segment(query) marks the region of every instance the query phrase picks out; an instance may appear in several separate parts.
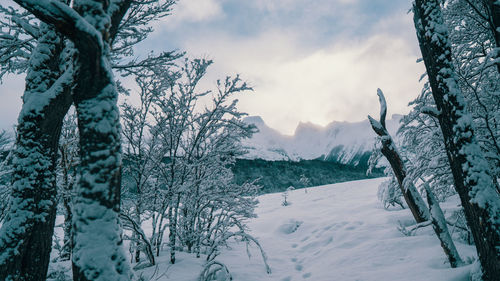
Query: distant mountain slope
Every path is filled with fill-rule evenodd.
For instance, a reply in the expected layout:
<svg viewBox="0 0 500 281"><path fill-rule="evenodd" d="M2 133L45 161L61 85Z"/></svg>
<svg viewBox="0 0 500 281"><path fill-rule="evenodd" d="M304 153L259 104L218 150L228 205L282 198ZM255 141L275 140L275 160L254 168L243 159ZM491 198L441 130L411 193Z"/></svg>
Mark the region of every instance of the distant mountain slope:
<svg viewBox="0 0 500 281"><path fill-rule="evenodd" d="M296 161L303 160L320 159L344 164L355 165L362 163L366 163L372 150L376 135L372 130L368 121L354 122L333 122L324 127L319 126L311 123L299 123L293 136L287 136L282 134L266 125L262 118L257 116L252 116L245 119L248 124L253 124L260 130L252 138L244 141L243 144L249 153L244 158L251 159L278 160L289 160ZM386 122L390 133L394 135L398 128L401 115L393 115L391 119Z"/></svg>
<svg viewBox="0 0 500 281"><path fill-rule="evenodd" d="M356 166L317 160L283 161L279 160L275 161L268 161L260 159L237 159L233 169L234 175L234 179L237 184L257 180L257 184L261 186L260 193L282 192L290 186L297 188L303 188L305 184L300 181L302 176L306 177L309 181L308 186L314 186L356 180L379 177L383 176L381 169L374 169L370 175L366 175L367 165L361 164Z"/></svg>

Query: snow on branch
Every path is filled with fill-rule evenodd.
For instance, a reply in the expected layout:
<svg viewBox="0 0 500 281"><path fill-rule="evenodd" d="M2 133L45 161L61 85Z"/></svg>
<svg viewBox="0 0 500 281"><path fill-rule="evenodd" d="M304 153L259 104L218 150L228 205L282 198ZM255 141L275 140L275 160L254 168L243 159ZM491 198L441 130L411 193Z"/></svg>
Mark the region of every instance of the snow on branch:
<svg viewBox="0 0 500 281"><path fill-rule="evenodd" d="M438 118L440 114L440 112L437 108L429 106L423 106L422 108L421 106L420 112L424 114L428 115L435 118Z"/></svg>
<svg viewBox="0 0 500 281"><path fill-rule="evenodd" d="M379 98L380 108L381 106L380 113L380 122L376 120L369 115L368 118L371 125L374 131L380 136L388 136L388 133L386 129L385 118L386 120L387 108L386 101L382 91L379 89L377 89L377 94Z"/></svg>
<svg viewBox="0 0 500 281"><path fill-rule="evenodd" d="M387 106L385 98L383 93L381 89L379 87L377 90L377 94L379 98L379 102L381 107L380 112L380 122L384 129L386 128L385 122L387 111Z"/></svg>
<svg viewBox="0 0 500 281"><path fill-rule="evenodd" d="M103 44L101 34L89 23L74 10L67 5L57 0L13 0L18 4L33 14L38 18L46 23L51 24L57 27L57 30L72 40L79 47L77 42L84 42L88 45L89 44L94 48L101 51Z"/></svg>
<svg viewBox="0 0 500 281"><path fill-rule="evenodd" d="M208 263L207 263L204 268L200 275L199 280L199 281L220 280L233 280L233 278L228 269L226 265L218 261L212 261Z"/></svg>

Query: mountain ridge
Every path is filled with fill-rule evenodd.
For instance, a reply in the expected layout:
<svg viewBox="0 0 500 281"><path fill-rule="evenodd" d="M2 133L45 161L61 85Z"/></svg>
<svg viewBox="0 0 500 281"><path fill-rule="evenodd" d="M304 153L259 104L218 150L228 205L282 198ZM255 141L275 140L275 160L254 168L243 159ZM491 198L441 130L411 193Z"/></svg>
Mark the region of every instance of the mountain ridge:
<svg viewBox="0 0 500 281"><path fill-rule="evenodd" d="M249 116L244 119L244 122L255 125L259 131L250 138L243 141L242 144L248 153L241 158L247 159L260 159L270 161L291 161L310 160L317 159L355 166L368 161L376 139L376 135L372 130L370 125L367 119L359 122L334 121L325 126L321 126L310 122L299 122L299 123L293 135L285 135L267 125L263 119L259 116ZM394 114L390 119L386 121L387 127L390 133L394 136L398 128L402 115Z"/></svg>

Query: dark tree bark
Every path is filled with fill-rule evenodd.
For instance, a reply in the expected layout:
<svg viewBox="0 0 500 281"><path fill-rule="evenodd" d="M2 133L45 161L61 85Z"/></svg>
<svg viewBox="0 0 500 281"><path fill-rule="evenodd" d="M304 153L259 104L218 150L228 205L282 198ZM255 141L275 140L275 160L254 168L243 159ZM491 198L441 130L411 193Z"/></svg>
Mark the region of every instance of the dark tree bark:
<svg viewBox="0 0 500 281"><path fill-rule="evenodd" d="M71 103L71 98L69 92L72 81L71 70L61 76L61 57L64 46L63 38L52 28L42 23L41 28L42 33L30 62L30 69L26 78L26 88L23 98L23 105L19 120L14 160L14 168L12 192L11 197L12 207L0 231L0 280L12 279L17 280L45 280L49 262L56 211L56 179L54 171L56 163L58 143L62 121Z"/></svg>
<svg viewBox="0 0 500 281"><path fill-rule="evenodd" d="M471 117L465 112L466 105L456 78L451 56L451 49L438 0L416 0L414 4L414 22L420 47L426 68L433 96L439 112L438 118L443 135L448 158L453 176L456 190L460 197L466 218L474 239L480 262L482 267L484 280L498 280L500 273L500 197L494 186L487 163L475 139Z"/></svg>
<svg viewBox="0 0 500 281"><path fill-rule="evenodd" d="M424 201L415 187L411 182L405 180L407 172L403 161L399 154L395 145L385 126L385 121L387 109L385 99L382 92L379 88L377 92L381 106L381 111L380 122L377 121L370 116L368 116L370 122L373 129L380 137L382 145L381 152L389 162L396 178L405 200L416 222L419 223L429 220L429 214Z"/></svg>
<svg viewBox="0 0 500 281"><path fill-rule="evenodd" d="M172 203L172 207L170 207L168 212L169 222L169 240L170 256L170 260L171 264L175 264L176 258L176 251L177 229L178 213L180 201L180 196L181 195L177 194L177 199L174 205L173 201Z"/></svg>

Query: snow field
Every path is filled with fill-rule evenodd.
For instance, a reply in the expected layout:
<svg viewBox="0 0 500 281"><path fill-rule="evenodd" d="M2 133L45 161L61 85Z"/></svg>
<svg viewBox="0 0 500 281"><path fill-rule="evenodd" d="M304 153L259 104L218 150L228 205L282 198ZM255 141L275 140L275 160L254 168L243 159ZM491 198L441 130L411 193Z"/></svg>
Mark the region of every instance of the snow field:
<svg viewBox="0 0 500 281"><path fill-rule="evenodd" d="M417 230L415 236L406 236L396 229L400 222L404 225L414 224L409 210L385 210L376 195L379 184L386 179L379 178L307 188L289 191L288 201L292 204L288 206L281 206L282 199L281 193L261 195L259 199L260 203L256 210L258 217L249 222L250 233L258 239L268 256L272 272L268 275L259 252L255 245L249 248L252 257L247 256L246 248L244 243L231 242L231 249L224 249L222 254L215 259L226 264L235 281L252 281L270 280L283 281L307 280L316 281L354 280L371 281L387 280L456 281L467 281L472 265L468 265L454 269L450 268L446 258L430 226ZM151 276L156 271L152 280L169 280L186 281L197 280L205 260L203 256L198 260L194 254L178 252L176 265L170 265L167 246L157 259L158 267L152 267L139 271L136 275ZM455 242L462 259L466 261L475 257L475 247ZM145 223L145 232L150 232ZM449 203L442 207L448 207Z"/></svg>
<svg viewBox="0 0 500 281"><path fill-rule="evenodd" d="M467 280L471 266L466 266L456 269L451 269L441 248L430 227L418 232L416 236L405 236L397 230L398 221L408 225L414 223L409 210L386 211L377 199L376 193L378 186L384 179L371 179L310 188L289 192L288 201L292 204L283 208L280 204L281 194L270 194L259 197L260 204L257 210L258 217L249 224L253 235L258 238L269 256L269 262L273 271L272 275L266 276L262 266L255 269L233 254L234 250L226 252L219 259L227 264L236 280L316 280L320 281L341 280ZM474 247L456 243L464 260L474 255L475 251ZM252 259L259 259L255 254ZM243 257L245 251L240 249Z"/></svg>

